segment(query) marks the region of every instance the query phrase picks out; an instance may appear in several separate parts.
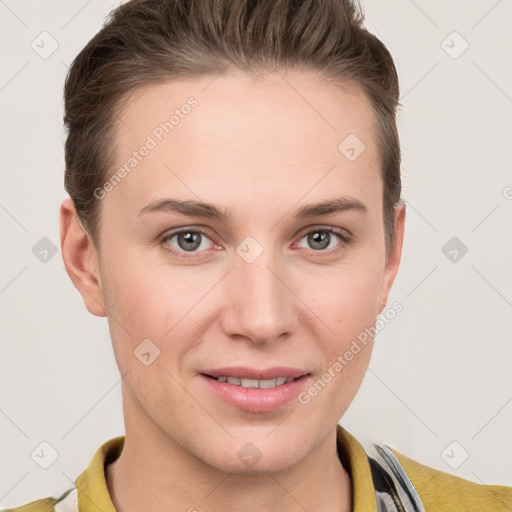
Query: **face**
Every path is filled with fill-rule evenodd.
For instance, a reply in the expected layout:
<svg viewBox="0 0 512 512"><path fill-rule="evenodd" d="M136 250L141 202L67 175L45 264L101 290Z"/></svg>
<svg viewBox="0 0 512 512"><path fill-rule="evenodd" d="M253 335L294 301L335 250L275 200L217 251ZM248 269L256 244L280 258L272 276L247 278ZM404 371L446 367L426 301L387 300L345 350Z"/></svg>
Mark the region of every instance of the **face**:
<svg viewBox="0 0 512 512"><path fill-rule="evenodd" d="M397 241L386 259L382 213L383 189L371 104L355 86L343 90L329 86L302 72L256 78L237 74L166 83L138 89L122 109L117 141L117 170L126 164L124 173L97 192L101 202L100 255L90 248L89 278L75 271L72 276L91 314L108 317L117 362L122 376L126 426L157 425L159 434L211 466L228 472L253 473L283 470L310 456L333 430L359 388L368 365L372 347L371 337L356 350L353 341L377 320L398 269L404 217L403 209L396 216ZM271 389L250 389L216 381L204 374L228 374L226 367L247 367L233 373L271 369L263 380L281 374L301 378ZM252 468L240 461L245 449L262 456ZM308 208L327 201L339 208ZM165 200L186 201L186 206L177 207ZM211 206L192 209L192 202L206 203Z"/></svg>

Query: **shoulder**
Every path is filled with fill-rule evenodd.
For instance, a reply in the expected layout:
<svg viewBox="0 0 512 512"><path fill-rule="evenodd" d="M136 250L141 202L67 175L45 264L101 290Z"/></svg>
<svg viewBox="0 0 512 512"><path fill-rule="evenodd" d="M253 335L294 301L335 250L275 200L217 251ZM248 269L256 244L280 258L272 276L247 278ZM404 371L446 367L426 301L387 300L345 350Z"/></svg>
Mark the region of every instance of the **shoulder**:
<svg viewBox="0 0 512 512"><path fill-rule="evenodd" d="M14 508L4 509L0 508L0 512L78 512L79 495L91 501L96 505L95 510L115 511L109 495L105 477L105 465L115 460L120 454L123 448L125 436L121 435L108 440L97 449L89 465L80 475L69 488L57 497L45 497ZM88 506L84 506L88 510Z"/></svg>
<svg viewBox="0 0 512 512"><path fill-rule="evenodd" d="M76 500L76 488L74 487L67 490L58 497L49 497L41 498L15 508L4 509L0 509L0 512L64 512L74 510L78 510L78 508L72 505L77 505Z"/></svg>
<svg viewBox="0 0 512 512"><path fill-rule="evenodd" d="M14 508L5 509L1 509L1 512L54 512L55 508L54 504L56 499L49 497L33 501L27 504Z"/></svg>
<svg viewBox="0 0 512 512"><path fill-rule="evenodd" d="M425 512L446 510L452 512L490 512L508 512L512 511L512 486L479 484L424 465L402 454L393 448L389 447L396 457L414 486L425 508Z"/></svg>

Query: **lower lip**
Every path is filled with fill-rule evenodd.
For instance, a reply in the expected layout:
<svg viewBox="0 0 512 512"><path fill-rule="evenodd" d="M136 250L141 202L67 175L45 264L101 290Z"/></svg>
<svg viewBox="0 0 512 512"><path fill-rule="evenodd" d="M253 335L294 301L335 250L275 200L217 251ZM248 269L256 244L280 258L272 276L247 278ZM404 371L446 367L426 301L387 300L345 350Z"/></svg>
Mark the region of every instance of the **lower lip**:
<svg viewBox="0 0 512 512"><path fill-rule="evenodd" d="M227 403L242 410L255 413L272 412L298 396L304 386L310 375L305 375L293 381L270 389L250 388L245 388L241 386L233 385L226 382L220 382L216 379L201 375L201 377L206 383L214 394Z"/></svg>

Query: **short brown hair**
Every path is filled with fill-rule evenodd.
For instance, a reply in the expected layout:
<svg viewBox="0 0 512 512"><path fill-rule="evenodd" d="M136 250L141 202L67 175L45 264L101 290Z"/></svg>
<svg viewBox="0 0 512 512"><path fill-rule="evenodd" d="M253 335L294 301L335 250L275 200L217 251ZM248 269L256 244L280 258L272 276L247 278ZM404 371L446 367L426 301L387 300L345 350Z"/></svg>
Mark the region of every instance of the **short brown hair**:
<svg viewBox="0 0 512 512"><path fill-rule="evenodd" d="M115 129L121 107L128 94L139 87L179 78L190 78L229 71L235 66L248 71L271 71L296 68L314 71L324 80L340 84L357 83L368 96L376 114L377 137L381 158L381 175L383 179L383 211L386 246L387 252L394 240L394 207L400 200L401 189L400 166L401 155L396 123L396 110L399 105L399 83L392 57L383 43L363 27L364 17L360 5L349 0L130 0L111 12L101 29L80 52L69 69L64 88L65 109L64 122L67 129L65 148L65 189L73 200L80 222L99 250L100 202L93 192L105 183L115 163Z"/></svg>

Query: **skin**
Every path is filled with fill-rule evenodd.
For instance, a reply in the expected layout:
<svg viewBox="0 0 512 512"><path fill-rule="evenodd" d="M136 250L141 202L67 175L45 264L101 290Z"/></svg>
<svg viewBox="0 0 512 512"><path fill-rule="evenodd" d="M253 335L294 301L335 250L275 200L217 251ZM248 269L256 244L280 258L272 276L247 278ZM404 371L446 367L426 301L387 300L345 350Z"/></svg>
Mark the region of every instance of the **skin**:
<svg viewBox="0 0 512 512"><path fill-rule="evenodd" d="M301 510L348 511L352 509L351 479L336 453L336 426L361 385L371 354L373 339L306 406L295 399L271 413L251 413L237 409L213 396L199 375L203 369L237 365L265 368L277 365L297 367L312 373L306 388L316 382L384 308L400 263L405 217L404 203L395 207L395 243L386 255L382 211L383 183L379 173L380 159L375 139L375 116L368 98L355 86L340 89L328 85L302 70L259 77L236 73L170 82L138 89L123 108L116 139L117 163L121 166L161 121L193 95L199 103L102 201L99 253L80 225L70 198L61 205L61 246L66 269L91 314L108 318L115 356L121 373L126 439L121 457L106 467L107 485L118 512L181 510L236 511L292 511ZM233 211L229 222L157 211L138 216L139 209L160 198L201 200ZM352 210L295 220L296 208L343 195L366 204L367 212ZM193 256L176 236L163 242L160 237L179 227L204 228L208 233ZM307 234L320 226L349 231L353 242L345 243L332 234L327 248L318 248ZM337 149L341 141L353 132L367 147L353 163ZM147 367L133 354L137 346L148 337L160 350L160 356ZM264 252L249 264L235 250L248 235L257 240ZM263 454L255 465L247 468L236 454L249 441Z"/></svg>

